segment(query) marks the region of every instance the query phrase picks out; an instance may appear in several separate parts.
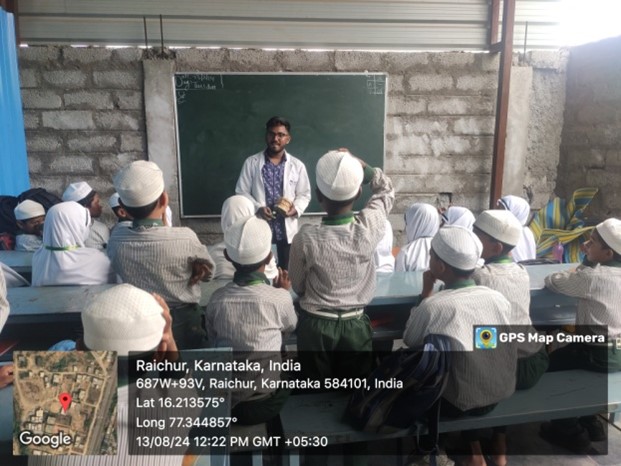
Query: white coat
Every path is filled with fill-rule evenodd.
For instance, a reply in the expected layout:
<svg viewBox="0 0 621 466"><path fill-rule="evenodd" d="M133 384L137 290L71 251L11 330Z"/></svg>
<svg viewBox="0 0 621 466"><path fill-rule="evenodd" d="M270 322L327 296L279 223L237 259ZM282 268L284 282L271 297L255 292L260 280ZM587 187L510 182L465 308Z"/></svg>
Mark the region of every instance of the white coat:
<svg viewBox="0 0 621 466"><path fill-rule="evenodd" d="M297 212L297 216L285 218L285 224L287 240L290 244L298 229L298 219L306 209L311 199L311 186L304 163L285 151L286 157L283 184L283 197L292 200ZM242 168L235 190L236 194L244 195L252 201L255 207L255 211L266 206L265 189L262 174L262 169L265 163L265 155L262 151L247 158Z"/></svg>

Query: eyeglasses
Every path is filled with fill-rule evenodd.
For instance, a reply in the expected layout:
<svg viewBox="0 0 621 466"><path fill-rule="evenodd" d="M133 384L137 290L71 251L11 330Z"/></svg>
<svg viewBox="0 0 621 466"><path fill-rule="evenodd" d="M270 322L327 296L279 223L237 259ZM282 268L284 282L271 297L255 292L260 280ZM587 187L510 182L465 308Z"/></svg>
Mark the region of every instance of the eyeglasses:
<svg viewBox="0 0 621 466"><path fill-rule="evenodd" d="M267 132L267 136L270 138L277 139L282 139L290 136L286 133L281 133Z"/></svg>

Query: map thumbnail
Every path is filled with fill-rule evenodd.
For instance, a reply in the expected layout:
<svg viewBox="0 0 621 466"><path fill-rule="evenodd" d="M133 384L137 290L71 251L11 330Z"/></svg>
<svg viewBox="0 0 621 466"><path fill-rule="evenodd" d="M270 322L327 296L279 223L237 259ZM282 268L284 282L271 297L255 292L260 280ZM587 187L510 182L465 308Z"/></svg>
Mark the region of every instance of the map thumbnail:
<svg viewBox="0 0 621 466"><path fill-rule="evenodd" d="M14 418L13 455L115 455L117 447L116 421L117 413L117 370L116 353L107 351L78 351L60 352L16 351L14 355L15 374L14 389Z"/></svg>

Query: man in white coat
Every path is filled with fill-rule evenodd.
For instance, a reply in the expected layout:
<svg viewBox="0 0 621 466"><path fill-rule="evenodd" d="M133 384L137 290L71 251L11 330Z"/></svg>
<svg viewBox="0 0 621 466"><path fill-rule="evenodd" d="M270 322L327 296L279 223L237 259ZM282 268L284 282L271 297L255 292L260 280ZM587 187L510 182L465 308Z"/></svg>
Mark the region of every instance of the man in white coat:
<svg viewBox="0 0 621 466"><path fill-rule="evenodd" d="M277 245L278 267L287 269L291 242L298 229L298 219L306 209L311 199L311 188L305 165L297 158L286 152L285 148L291 140L290 124L285 118L273 117L266 124L266 149L247 158L242 168L236 187L236 193L247 197L254 203L258 216L268 221L272 230L272 243Z"/></svg>

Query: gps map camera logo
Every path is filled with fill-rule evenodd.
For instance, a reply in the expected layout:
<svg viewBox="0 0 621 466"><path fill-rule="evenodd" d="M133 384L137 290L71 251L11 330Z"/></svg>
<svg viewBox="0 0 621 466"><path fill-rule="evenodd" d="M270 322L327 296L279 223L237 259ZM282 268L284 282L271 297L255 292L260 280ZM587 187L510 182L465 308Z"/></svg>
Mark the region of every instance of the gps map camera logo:
<svg viewBox="0 0 621 466"><path fill-rule="evenodd" d="M475 344L476 349L493 349L497 347L497 329L494 327L476 327L474 332Z"/></svg>

